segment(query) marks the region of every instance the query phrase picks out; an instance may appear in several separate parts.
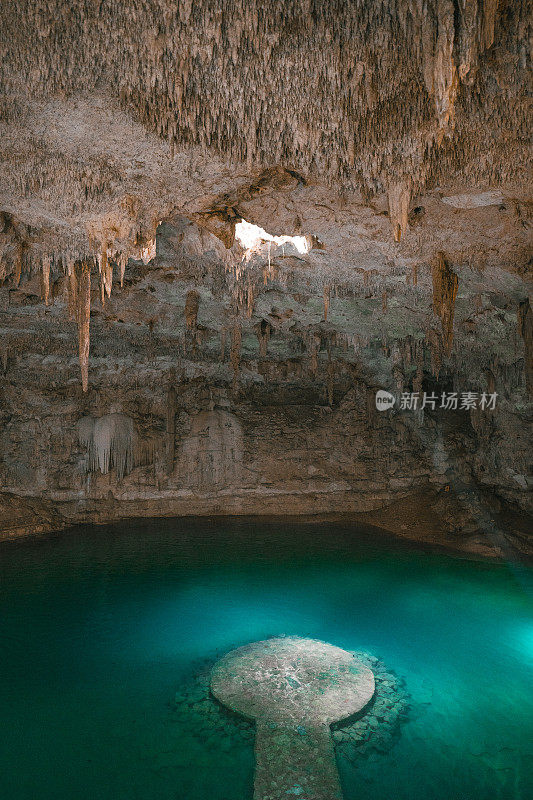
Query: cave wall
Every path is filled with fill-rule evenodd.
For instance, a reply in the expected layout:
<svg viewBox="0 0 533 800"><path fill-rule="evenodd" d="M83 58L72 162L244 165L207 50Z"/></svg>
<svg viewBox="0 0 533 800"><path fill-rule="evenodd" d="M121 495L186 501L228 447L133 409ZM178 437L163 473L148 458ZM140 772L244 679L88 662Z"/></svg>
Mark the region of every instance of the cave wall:
<svg viewBox="0 0 533 800"><path fill-rule="evenodd" d="M131 260L107 297L96 263L92 268L89 359L80 366L79 321L74 313L68 321L70 282L59 265L50 266L48 305L43 300L42 278L29 270L4 289L2 363L3 380L0 389L0 484L6 493L49 501L65 519L99 521L138 514L359 512L380 508L423 487L479 487L525 511L532 507L528 437L530 391L527 375L529 345L522 265L527 251L516 234L475 267L459 259L451 244L461 237L444 214L447 204L427 197L421 227L428 226L439 244L439 216L448 247L425 260L414 256L391 269L387 219L359 204L343 210L350 225L358 219L360 240L355 268L350 243L323 222L321 246L299 257L289 245L262 244L252 252L227 247L202 224L177 215L158 228L156 255L147 263ZM385 388L391 392L496 391L499 400L493 409L407 411L397 407L385 413L376 410L375 391ZM510 202L465 211L476 227L478 216L523 228ZM283 190L276 193L276 219L296 201ZM323 259L332 259L343 282L334 281ZM297 208L304 222L312 207L308 200ZM480 247L470 231L472 254ZM517 259L510 265L509 240ZM486 242L488 225L478 234ZM465 226L462 214L453 224ZM266 199L262 211L271 215Z"/></svg>
<svg viewBox="0 0 533 800"><path fill-rule="evenodd" d="M366 385L351 389L347 382L339 390L339 401L333 409L313 387L298 390L297 397L274 383L253 399L244 397L229 399L226 387L210 387L204 380L181 380L176 387L131 388L128 392L101 392L92 403L75 397L54 398L48 406L46 396L34 393L31 401L41 416L28 419L24 411L13 416L2 433L2 483L6 490L29 496L39 495L56 502L67 516L101 519L125 513L262 513L366 510L383 504L429 478L432 472L406 425L377 417ZM87 445L79 440L77 428L81 410L107 408L112 400L112 407L133 421L145 446L137 450L135 467L124 477L112 464L103 473L98 462L91 467ZM175 429L171 436L172 466L168 469L169 435L164 415L168 392L175 396ZM111 511L107 502L112 497L119 501Z"/></svg>
<svg viewBox="0 0 533 800"><path fill-rule="evenodd" d="M100 520L144 513L306 512L378 508L428 484L465 499L485 492L521 511L532 509L530 447L532 374L531 249L529 7L526 1L450 0L361 2L192 0L97 1L26 0L2 3L0 21L0 486L10 515L21 497L49 518ZM498 396L492 409L394 409L379 414L373 400L378 389L394 392L471 392ZM264 229L266 237L249 247L236 234L243 220Z"/></svg>

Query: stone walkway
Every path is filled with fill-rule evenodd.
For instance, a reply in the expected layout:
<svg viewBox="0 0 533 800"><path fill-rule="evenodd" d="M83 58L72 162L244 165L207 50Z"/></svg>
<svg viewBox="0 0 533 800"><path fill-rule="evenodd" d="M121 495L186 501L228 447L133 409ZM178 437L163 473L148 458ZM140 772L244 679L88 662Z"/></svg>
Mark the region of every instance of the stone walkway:
<svg viewBox="0 0 533 800"><path fill-rule="evenodd" d="M295 637L283 637L250 644L233 651L220 660L211 673L211 692L221 702L233 711L256 721L256 765L254 800L343 800L336 766L330 724L348 718L365 708L374 694L375 685L372 671L348 652L323 642Z"/></svg>

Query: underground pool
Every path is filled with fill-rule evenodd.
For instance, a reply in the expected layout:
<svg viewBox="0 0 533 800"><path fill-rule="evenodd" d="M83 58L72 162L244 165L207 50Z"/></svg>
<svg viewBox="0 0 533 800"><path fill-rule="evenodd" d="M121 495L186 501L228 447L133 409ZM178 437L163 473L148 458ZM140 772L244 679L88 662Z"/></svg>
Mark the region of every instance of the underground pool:
<svg viewBox="0 0 533 800"><path fill-rule="evenodd" d="M254 780L254 723L220 704L209 691L212 671L230 651L275 637L303 637L358 655L376 676L376 693L366 713L331 731L338 774L345 800L519 800L533 796L533 702L531 690L533 652L532 577L527 567L495 560L470 560L394 539L372 528L264 519L150 519L111 526L87 526L44 537L0 544L0 797L4 800L252 800Z"/></svg>

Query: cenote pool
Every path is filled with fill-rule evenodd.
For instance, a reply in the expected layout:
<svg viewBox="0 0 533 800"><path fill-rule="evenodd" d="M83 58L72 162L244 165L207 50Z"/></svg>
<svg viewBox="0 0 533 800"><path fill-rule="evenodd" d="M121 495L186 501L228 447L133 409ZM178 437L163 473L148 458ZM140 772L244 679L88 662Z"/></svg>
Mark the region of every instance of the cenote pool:
<svg viewBox="0 0 533 800"><path fill-rule="evenodd" d="M346 800L428 800L524 798L533 796L533 705L532 690L533 628L530 572L501 563L467 561L395 541L369 529L263 521L138 520L123 525L74 529L53 537L3 543L0 547L0 797L10 800L251 800L253 781L253 737L237 717L224 720L226 735L210 725L221 713L213 699L200 702L189 693L195 677L228 650L248 642L282 634L295 634L374 654L404 682L410 705L391 746L338 764Z"/></svg>

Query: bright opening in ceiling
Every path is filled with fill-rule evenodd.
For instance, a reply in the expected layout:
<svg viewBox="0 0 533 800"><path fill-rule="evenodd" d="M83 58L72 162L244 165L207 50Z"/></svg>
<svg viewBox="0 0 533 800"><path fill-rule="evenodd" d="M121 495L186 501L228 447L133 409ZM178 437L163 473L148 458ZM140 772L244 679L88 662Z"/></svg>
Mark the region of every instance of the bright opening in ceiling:
<svg viewBox="0 0 533 800"><path fill-rule="evenodd" d="M279 245L288 244L292 244L300 254L308 253L311 248L309 239L305 236L274 236L268 233L263 229L244 220L235 225L235 235L238 241L245 250L253 250L259 247L265 242L270 242Z"/></svg>

